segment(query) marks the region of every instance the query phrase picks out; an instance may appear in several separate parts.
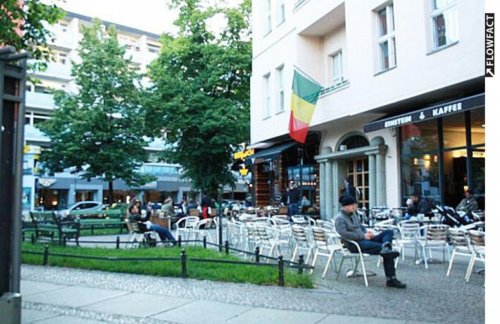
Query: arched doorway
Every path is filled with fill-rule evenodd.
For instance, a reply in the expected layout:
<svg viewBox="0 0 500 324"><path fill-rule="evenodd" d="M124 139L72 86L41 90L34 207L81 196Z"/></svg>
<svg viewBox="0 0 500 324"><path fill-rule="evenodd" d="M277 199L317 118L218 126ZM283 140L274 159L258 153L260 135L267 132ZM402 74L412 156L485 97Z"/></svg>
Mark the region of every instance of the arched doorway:
<svg viewBox="0 0 500 324"><path fill-rule="evenodd" d="M360 155L349 158L345 160L345 176L341 183L343 183L344 179L349 181L350 185L354 186L359 207L369 208L369 166L368 157L361 153ZM338 151L346 151L369 146L369 142L363 135L357 134L349 136L342 140L338 146ZM345 185L343 185L344 191L341 190L340 194L345 194Z"/></svg>

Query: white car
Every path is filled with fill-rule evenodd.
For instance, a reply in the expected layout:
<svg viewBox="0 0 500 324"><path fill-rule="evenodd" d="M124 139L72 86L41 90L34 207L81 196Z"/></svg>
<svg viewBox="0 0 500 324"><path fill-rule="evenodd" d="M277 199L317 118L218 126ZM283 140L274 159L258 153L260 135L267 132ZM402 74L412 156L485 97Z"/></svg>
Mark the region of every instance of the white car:
<svg viewBox="0 0 500 324"><path fill-rule="evenodd" d="M60 210L56 212L59 217L61 218L65 218L69 216L71 212L71 211L78 210L101 210L106 206L101 203L97 201L80 201L69 207L70 208Z"/></svg>

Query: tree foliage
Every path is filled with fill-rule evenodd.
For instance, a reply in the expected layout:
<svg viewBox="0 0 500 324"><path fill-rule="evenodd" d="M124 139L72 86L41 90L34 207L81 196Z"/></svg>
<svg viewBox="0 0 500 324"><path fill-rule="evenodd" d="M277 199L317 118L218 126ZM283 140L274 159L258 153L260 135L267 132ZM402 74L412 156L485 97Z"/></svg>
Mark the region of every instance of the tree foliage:
<svg viewBox="0 0 500 324"><path fill-rule="evenodd" d="M2 0L0 4L0 45L10 45L14 47L19 51L26 50L31 53L32 58L48 60L50 51L47 46L47 42L51 34L45 27L44 24L52 24L56 22L64 16L64 12L56 6L43 4L40 0L24 0L24 5L20 6L23 1L15 0Z"/></svg>
<svg viewBox="0 0 500 324"><path fill-rule="evenodd" d="M124 59L125 49L118 44L116 30L112 27L104 32L99 21L95 21L93 27L83 29L83 37L79 49L81 64L73 64L72 71L79 93L56 92L54 96L56 108L52 118L38 126L51 140L51 147L42 152L41 161L49 172L60 172L67 168L73 167L75 172L79 172L81 177L88 179L95 177L111 182L116 179L122 179L130 185L141 185L153 179L137 172L137 168L148 159L145 150L146 143L143 138L144 130L144 115L142 105L141 92L138 86L141 77L131 64L131 59Z"/></svg>
<svg viewBox="0 0 500 324"><path fill-rule="evenodd" d="M160 55L150 66L150 76L154 84L148 106L148 124L157 135L159 131L167 132L166 140L169 145L165 152L166 161L182 164L184 170L184 175L192 181L194 187L214 193L223 185L234 185L235 180L229 168L232 159L233 147L249 139L249 93L251 66L251 44L249 30L250 1L246 0L237 8L202 7L199 0L171 0L171 5L178 8L180 13L176 23L179 28L179 35L175 38L167 35L162 38L162 47ZM214 17L226 20L227 26L220 34L210 30L209 22Z"/></svg>

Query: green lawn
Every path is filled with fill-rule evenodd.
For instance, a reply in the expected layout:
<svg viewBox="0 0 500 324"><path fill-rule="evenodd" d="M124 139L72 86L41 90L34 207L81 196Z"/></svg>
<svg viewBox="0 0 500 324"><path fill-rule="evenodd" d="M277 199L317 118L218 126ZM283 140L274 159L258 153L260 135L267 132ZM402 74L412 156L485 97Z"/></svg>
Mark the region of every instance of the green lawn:
<svg viewBox="0 0 500 324"><path fill-rule="evenodd" d="M207 280L256 284L261 285L277 285L278 279L278 271L277 266L253 266L190 261L189 258L241 261L239 258L212 250L195 247L186 247L187 261L187 270L188 278L193 278ZM48 265L55 266L86 269L160 276L181 277L181 260L171 261L164 260L156 261L105 261L53 256L49 256ZM49 253L57 253L84 256L115 257L127 258L142 257L150 258L169 257L180 258L181 249L177 247L171 248L158 247L154 248L120 249L72 247L63 247L55 245L49 245ZM312 278L305 272L299 276L296 269L285 269L285 286L294 287L313 288ZM22 263L42 265L43 256L22 253ZM23 242L22 251L30 251L43 252L45 245Z"/></svg>

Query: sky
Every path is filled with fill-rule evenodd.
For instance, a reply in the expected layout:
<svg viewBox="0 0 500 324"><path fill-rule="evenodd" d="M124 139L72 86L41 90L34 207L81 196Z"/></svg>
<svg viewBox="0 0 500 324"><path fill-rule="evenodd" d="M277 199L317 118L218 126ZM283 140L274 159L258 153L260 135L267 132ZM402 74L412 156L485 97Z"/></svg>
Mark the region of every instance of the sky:
<svg viewBox="0 0 500 324"><path fill-rule="evenodd" d="M173 24L177 15L175 11L169 9L167 5L167 0L65 0L64 2L58 1L57 4L66 10L92 17L96 17L103 20L136 28L141 30L159 34L166 32L172 32L176 30Z"/></svg>

